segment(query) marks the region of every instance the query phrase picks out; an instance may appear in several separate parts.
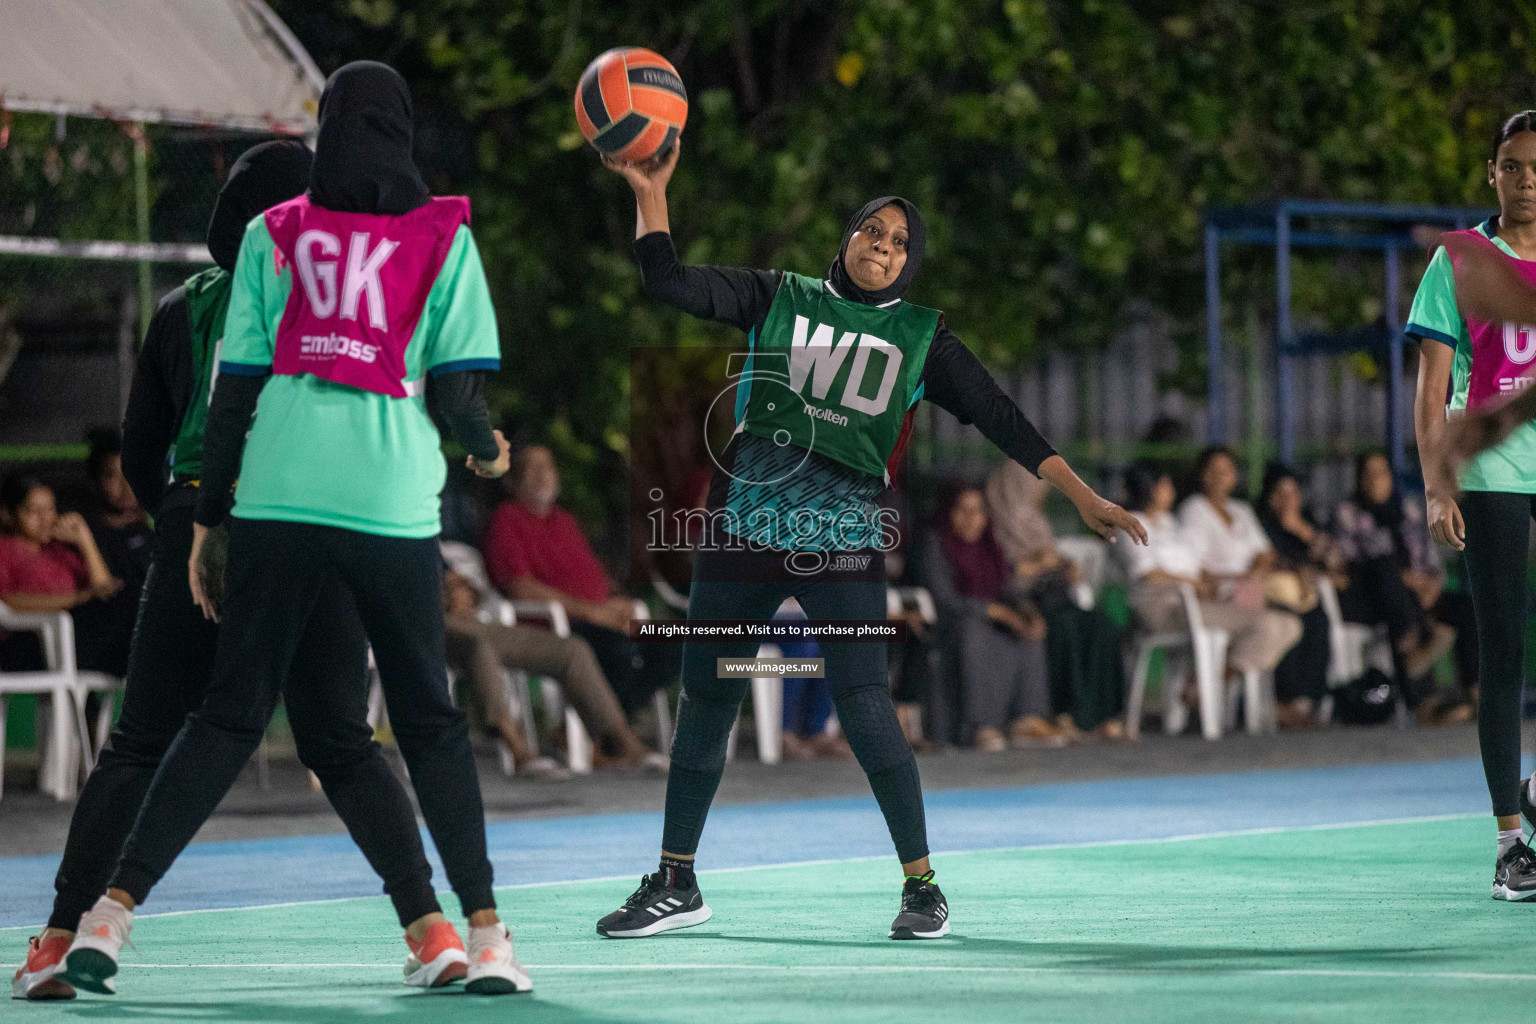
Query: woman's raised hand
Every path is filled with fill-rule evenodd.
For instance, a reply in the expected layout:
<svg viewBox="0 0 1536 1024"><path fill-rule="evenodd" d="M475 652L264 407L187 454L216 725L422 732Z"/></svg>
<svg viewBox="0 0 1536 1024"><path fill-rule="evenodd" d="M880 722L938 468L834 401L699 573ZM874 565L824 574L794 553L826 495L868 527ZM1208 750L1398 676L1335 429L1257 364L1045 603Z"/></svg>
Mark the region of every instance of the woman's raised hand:
<svg viewBox="0 0 1536 1024"><path fill-rule="evenodd" d="M676 166L680 153L681 140L677 139L667 152L644 161L633 163L621 161L606 155L601 158L604 165L624 177L638 196L643 198L659 192L664 193Z"/></svg>

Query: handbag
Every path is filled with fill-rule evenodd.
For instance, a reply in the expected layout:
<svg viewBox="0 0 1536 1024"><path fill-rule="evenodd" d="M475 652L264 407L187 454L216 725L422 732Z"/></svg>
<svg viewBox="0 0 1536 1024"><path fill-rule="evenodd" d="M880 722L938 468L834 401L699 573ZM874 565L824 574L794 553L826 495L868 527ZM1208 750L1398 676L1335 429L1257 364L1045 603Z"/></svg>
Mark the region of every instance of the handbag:
<svg viewBox="0 0 1536 1024"><path fill-rule="evenodd" d="M1312 610L1320 603L1316 587L1300 572L1288 570L1273 572L1264 580L1263 597L1267 604L1302 616Z"/></svg>

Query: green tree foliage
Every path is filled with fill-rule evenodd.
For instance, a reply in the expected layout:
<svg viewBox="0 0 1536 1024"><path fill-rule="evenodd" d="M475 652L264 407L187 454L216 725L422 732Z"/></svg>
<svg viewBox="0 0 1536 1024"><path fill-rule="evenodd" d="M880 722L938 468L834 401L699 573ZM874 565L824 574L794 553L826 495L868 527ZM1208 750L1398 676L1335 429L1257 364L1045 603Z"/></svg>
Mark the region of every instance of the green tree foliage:
<svg viewBox="0 0 1536 1024"><path fill-rule="evenodd" d="M1093 348L1114 334L1126 299L1144 299L1173 318L1195 389L1199 384L1201 207L1285 196L1487 205L1493 197L1483 182L1489 137L1502 115L1536 103L1536 6L1435 0L1000 0L274 0L274 6L327 72L353 58L385 59L408 75L418 104L420 158L437 192L468 193L502 322L505 361L498 398L502 413L552 424L564 458L590 470L624 454L628 346L731 341L729 333L682 318L643 299L629 256L634 214L622 181L602 169L576 132L570 97L583 65L607 47L649 45L678 65L693 103L673 193L673 229L686 259L820 271L830 259L847 214L870 196L895 191L920 204L930 222L930 258L913 298L945 309L959 334L996 367L1021 362L1048 346ZM1297 261L1297 305L1342 328L1379 316L1375 266L1332 258ZM1264 305L1272 284L1262 252L1230 261L1231 310Z"/></svg>

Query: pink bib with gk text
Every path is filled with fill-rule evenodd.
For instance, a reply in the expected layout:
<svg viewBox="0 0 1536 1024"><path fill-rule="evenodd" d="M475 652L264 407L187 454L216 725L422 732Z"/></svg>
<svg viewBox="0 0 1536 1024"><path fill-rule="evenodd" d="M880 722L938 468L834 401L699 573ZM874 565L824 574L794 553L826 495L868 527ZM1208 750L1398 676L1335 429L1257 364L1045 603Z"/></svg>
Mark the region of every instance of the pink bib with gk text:
<svg viewBox="0 0 1536 1024"><path fill-rule="evenodd" d="M1536 325L1523 325L1510 322L1493 322L1467 317L1466 321L1472 349L1467 408L1473 410L1510 397L1527 387L1536 379ZM1501 250L1500 254L1512 264L1527 282L1536 284L1536 263L1512 258ZM1457 232L1473 236L1486 245L1493 245L1480 233L1475 231Z"/></svg>
<svg viewBox="0 0 1536 1024"><path fill-rule="evenodd" d="M407 384L405 355L432 288L446 260L459 226L469 222L469 201L462 197L435 198L420 208L399 216L337 212L313 205L305 195L266 211L265 221L276 248L277 271L289 265L293 275L292 288L275 340L273 373L283 375L312 374L323 379L394 397L406 397L419 391L414 382Z"/></svg>

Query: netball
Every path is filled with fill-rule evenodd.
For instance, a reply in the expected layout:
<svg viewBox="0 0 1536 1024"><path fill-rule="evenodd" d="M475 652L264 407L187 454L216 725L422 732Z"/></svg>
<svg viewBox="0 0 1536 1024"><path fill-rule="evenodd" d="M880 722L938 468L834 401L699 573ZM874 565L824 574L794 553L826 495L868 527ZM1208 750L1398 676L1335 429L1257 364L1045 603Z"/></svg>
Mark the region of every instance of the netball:
<svg viewBox="0 0 1536 1024"><path fill-rule="evenodd" d="M575 96L575 112L582 134L601 154L629 163L641 162L670 149L685 126L688 110L686 88L672 64L660 55L643 47L620 47L605 52L591 62L580 77Z"/></svg>

